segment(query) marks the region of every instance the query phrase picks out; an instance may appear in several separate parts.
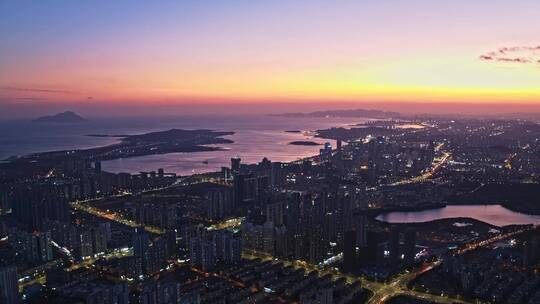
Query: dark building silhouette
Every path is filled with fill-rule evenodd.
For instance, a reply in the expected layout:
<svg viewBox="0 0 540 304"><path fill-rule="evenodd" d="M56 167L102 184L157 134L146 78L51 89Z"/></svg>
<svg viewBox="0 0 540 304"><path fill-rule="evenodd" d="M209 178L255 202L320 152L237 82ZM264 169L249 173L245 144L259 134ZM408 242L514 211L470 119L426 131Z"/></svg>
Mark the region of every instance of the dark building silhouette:
<svg viewBox="0 0 540 304"><path fill-rule="evenodd" d="M404 262L407 264L413 264L416 253L415 247L416 245L416 231L412 229L407 229L404 234L404 244L403 248Z"/></svg>
<svg viewBox="0 0 540 304"><path fill-rule="evenodd" d="M35 185L31 185L17 190L13 204L13 213L16 218L20 222L29 230L42 230L45 220L54 220L62 222L68 221L69 217L69 207L67 199L61 195L58 188L46 186Z"/></svg>
<svg viewBox="0 0 540 304"><path fill-rule="evenodd" d="M18 287L18 277L16 267L11 266L3 268L0 268L0 303L5 304L15 304L20 302L20 299Z"/></svg>
<svg viewBox="0 0 540 304"><path fill-rule="evenodd" d="M136 260L136 266L137 270L135 271L139 274L142 274L145 268L145 263L149 247L150 238L147 232L141 226L134 231L132 238L132 244L134 257Z"/></svg>
<svg viewBox="0 0 540 304"><path fill-rule="evenodd" d="M233 176L238 175L240 172L241 158L237 157L233 157L232 159L231 157L231 172Z"/></svg>
<svg viewBox="0 0 540 304"><path fill-rule="evenodd" d="M389 254L390 262L394 265L399 262L400 250L399 251L400 243L400 234L399 230L396 226L392 226L390 231L389 246Z"/></svg>
<svg viewBox="0 0 540 304"><path fill-rule="evenodd" d="M533 236L524 242L523 247L524 247L523 260L524 266L531 266L539 262L540 260L540 238L537 236Z"/></svg>
<svg viewBox="0 0 540 304"><path fill-rule="evenodd" d="M234 189L233 190L234 204L237 206L241 206L244 200L245 186L245 180L246 176L241 174L237 174L234 178L233 185Z"/></svg>
<svg viewBox="0 0 540 304"><path fill-rule="evenodd" d="M378 248L380 248L379 245L384 240L379 233L372 231L367 231L367 239L366 246L360 246L359 255L359 263L362 265L368 265L372 264L376 262Z"/></svg>
<svg viewBox="0 0 540 304"><path fill-rule="evenodd" d="M347 272L353 272L356 266L357 259L356 250L356 231L352 230L348 230L350 231L345 232L343 253L344 269Z"/></svg>

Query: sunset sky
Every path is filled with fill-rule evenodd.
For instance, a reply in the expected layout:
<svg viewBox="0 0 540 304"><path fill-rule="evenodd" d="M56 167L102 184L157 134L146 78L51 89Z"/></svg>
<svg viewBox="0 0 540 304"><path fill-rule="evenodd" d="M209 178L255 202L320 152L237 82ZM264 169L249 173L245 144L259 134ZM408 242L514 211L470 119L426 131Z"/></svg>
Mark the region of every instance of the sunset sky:
<svg viewBox="0 0 540 304"><path fill-rule="evenodd" d="M252 102L308 102L312 101L385 102L495 103L540 105L540 0L502 1L465 0L447 1L420 0L326 1L305 0L241 1L60 1L0 0L0 107L27 104L65 103L72 106L83 103L104 104L150 104Z"/></svg>

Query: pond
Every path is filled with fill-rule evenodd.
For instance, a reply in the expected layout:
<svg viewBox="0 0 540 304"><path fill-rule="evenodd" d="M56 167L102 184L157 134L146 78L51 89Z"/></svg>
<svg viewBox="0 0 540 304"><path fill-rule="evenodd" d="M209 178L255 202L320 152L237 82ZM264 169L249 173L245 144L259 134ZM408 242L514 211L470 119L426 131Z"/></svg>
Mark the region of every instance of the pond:
<svg viewBox="0 0 540 304"><path fill-rule="evenodd" d="M532 224L540 224L540 216L536 215L530 215L513 211L506 208L500 205L450 205L441 208L418 211L402 211L383 213L376 217L377 220L389 223L418 223L450 218L466 217L471 218L497 226Z"/></svg>

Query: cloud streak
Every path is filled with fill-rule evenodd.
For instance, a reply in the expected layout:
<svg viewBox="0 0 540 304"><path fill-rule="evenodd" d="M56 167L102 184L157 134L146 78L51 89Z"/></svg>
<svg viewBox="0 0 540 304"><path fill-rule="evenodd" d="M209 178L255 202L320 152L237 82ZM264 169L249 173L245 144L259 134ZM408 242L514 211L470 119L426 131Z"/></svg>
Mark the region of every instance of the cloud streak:
<svg viewBox="0 0 540 304"><path fill-rule="evenodd" d="M526 64L540 64L540 46L517 46L513 47L502 47L497 50L486 53L479 56L479 59L483 61L488 61L509 63Z"/></svg>
<svg viewBox="0 0 540 304"><path fill-rule="evenodd" d="M35 101L48 100L47 98L35 97L16 97L6 96L2 96L0 99L2 101L20 101L18 100L27 101Z"/></svg>
<svg viewBox="0 0 540 304"><path fill-rule="evenodd" d="M1 87L0 88L1 90L10 91L26 92L47 93L51 93L70 94L76 94L77 92L69 90L59 89L39 88L19 87L7 86L3 86Z"/></svg>

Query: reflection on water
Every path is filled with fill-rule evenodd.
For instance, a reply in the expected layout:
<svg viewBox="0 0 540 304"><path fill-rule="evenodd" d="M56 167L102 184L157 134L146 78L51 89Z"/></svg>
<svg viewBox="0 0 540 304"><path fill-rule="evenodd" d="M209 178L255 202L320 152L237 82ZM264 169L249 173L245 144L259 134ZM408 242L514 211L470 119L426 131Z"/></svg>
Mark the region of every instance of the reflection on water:
<svg viewBox="0 0 540 304"><path fill-rule="evenodd" d="M321 147L317 146L289 145L293 141L305 141L314 139L312 131L319 129L337 126L347 126L351 121L358 122L366 120L350 118L345 119L333 118L327 119L315 118L259 117L243 118L232 120L223 120L217 119L210 122L190 121L187 128L208 128L225 131L235 131L234 135L225 137L235 141L231 144L220 144L219 147L227 149L223 151L195 152L191 153L174 153L158 155L153 155L107 161L102 164L104 169L111 172L123 172L136 173L140 171L151 171L161 167L167 172L171 172L183 175L215 171L219 171L224 166L230 167L230 157L240 156L243 163L259 163L265 156L272 161L287 162L310 156L316 155ZM330 141L334 147L336 141L328 140L315 140L319 142ZM288 130L300 130L303 132L285 132Z"/></svg>
<svg viewBox="0 0 540 304"><path fill-rule="evenodd" d="M421 211L391 212L382 214L376 217L377 220L389 223L417 223L449 218L468 217L491 224L496 226L532 224L540 224L540 216L534 215L529 215L509 210L500 205L450 205L443 208L433 209Z"/></svg>
<svg viewBox="0 0 540 304"><path fill-rule="evenodd" d="M187 153L177 153L129 158L103 162L103 168L108 171L136 173L140 171L153 171L163 167L166 171L183 175L220 170L220 166L229 166L231 156L240 156L245 163L253 163L261 161L264 156L273 161L290 161L317 154L319 146L310 146L288 145L290 141L311 140L314 134L308 131L332 127L346 126L367 121L360 118L325 118L262 116L247 115L245 116L196 116L154 118L156 117L126 118L89 118L88 122L77 124L41 124L28 121L16 121L0 122L0 160L16 155L57 150L67 150L103 146L118 142L120 138L110 137L88 137L87 134L128 135L167 130L172 128L189 129L210 129L224 131L235 131L234 135L226 137L234 140L233 144L219 145L228 150L222 151ZM300 133L284 132L287 130L300 130Z"/></svg>

